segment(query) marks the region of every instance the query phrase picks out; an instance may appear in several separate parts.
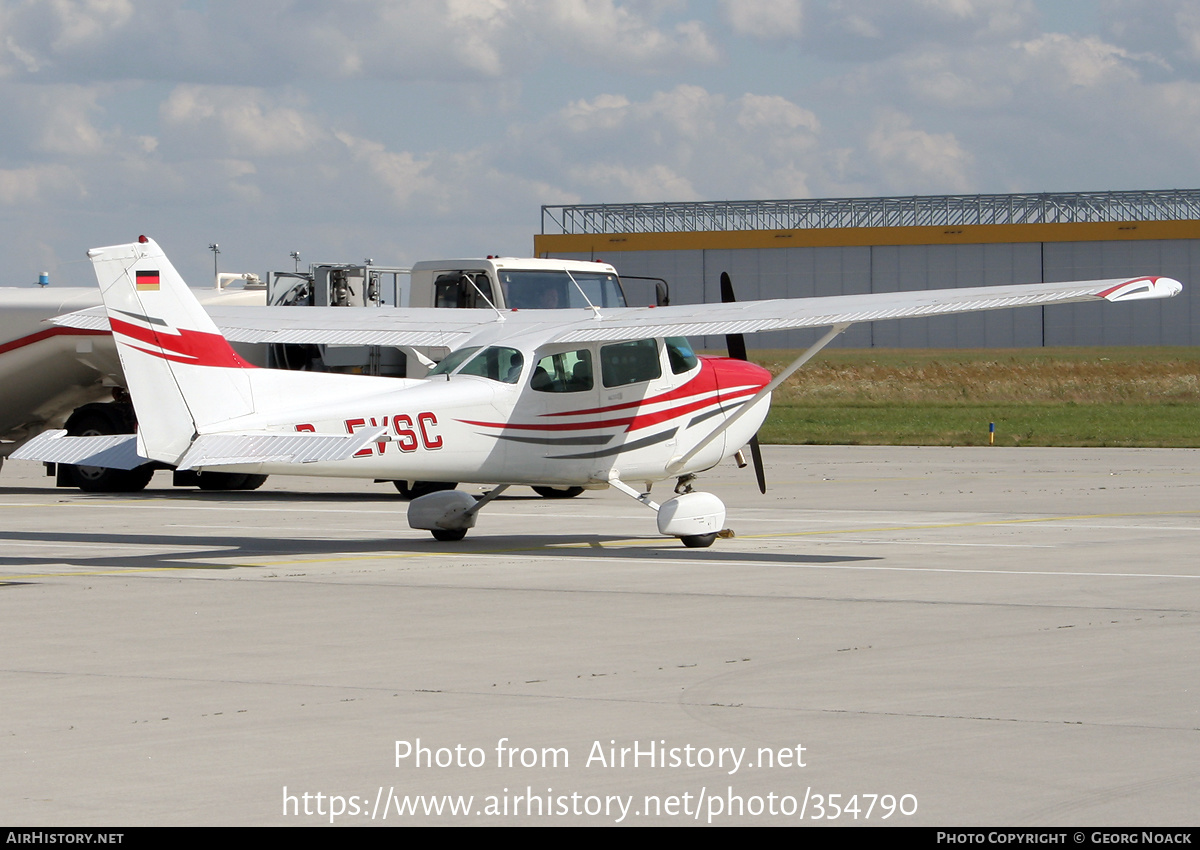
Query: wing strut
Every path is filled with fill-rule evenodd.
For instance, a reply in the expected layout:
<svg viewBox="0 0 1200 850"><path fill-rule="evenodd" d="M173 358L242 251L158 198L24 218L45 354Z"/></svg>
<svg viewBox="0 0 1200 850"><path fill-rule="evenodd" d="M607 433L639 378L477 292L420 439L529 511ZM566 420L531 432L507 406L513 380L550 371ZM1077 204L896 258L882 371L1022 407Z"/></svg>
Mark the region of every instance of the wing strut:
<svg viewBox="0 0 1200 850"><path fill-rule="evenodd" d="M758 402L772 392L785 380L848 328L853 323L846 322L835 325L819 340L811 346L799 357L790 364L756 394L744 403L716 429L685 454L671 461L666 470L673 473L681 469L696 455L722 434Z"/></svg>

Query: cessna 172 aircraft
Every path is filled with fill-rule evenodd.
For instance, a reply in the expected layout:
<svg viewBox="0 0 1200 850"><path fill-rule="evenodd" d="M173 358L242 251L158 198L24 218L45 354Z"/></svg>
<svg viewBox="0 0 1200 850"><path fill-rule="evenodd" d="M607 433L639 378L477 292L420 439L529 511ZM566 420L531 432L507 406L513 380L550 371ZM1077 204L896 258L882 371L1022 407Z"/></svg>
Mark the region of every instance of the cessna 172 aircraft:
<svg viewBox="0 0 1200 850"><path fill-rule="evenodd" d="M724 526L725 508L716 496L691 489L695 475L750 445L767 412L772 389L854 322L1092 300L1127 301L1174 296L1182 284L1164 277L956 289L650 308L585 308L528 311L420 309L322 312L315 308L224 316L222 335L156 243L143 236L137 242L89 251L139 423L137 435L67 437L64 431L46 431L12 455L16 458L123 468L154 460L185 469L411 480L492 482L497 485L480 499L455 489L430 493L409 503L408 524L441 540L462 540L482 508L512 484L615 488L657 512L658 531L692 546L709 546ZM334 343L444 347L452 352L423 379L409 379L257 369L242 361L226 341L305 342L318 338ZM727 334L736 348L745 332L828 326L829 331L777 377L739 358L696 357L686 340L687 335ZM675 495L659 505L650 498L651 483L676 478ZM70 326L90 326L74 313L55 321Z"/></svg>

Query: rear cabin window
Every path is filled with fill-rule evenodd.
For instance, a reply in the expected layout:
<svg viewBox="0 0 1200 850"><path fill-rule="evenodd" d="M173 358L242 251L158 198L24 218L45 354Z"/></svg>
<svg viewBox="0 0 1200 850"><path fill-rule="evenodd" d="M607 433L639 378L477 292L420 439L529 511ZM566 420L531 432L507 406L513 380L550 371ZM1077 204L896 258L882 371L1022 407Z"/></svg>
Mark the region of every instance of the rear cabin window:
<svg viewBox="0 0 1200 850"><path fill-rule="evenodd" d="M603 346L600 351L603 386L611 388L653 380L661 377L661 365L656 341L651 339L619 343Z"/></svg>
<svg viewBox="0 0 1200 850"><path fill-rule="evenodd" d="M593 389L593 376L591 352L585 349L544 356L536 363L531 380L531 388L538 392L566 393L586 391Z"/></svg>

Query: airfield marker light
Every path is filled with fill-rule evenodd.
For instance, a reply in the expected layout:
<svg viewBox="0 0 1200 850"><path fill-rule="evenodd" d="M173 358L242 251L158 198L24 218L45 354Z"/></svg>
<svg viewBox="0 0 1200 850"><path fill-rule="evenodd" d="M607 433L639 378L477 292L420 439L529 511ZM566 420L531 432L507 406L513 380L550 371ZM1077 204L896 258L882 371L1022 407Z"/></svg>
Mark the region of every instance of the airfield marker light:
<svg viewBox="0 0 1200 850"><path fill-rule="evenodd" d="M995 426L995 422L989 422L989 445L994 445Z"/></svg>

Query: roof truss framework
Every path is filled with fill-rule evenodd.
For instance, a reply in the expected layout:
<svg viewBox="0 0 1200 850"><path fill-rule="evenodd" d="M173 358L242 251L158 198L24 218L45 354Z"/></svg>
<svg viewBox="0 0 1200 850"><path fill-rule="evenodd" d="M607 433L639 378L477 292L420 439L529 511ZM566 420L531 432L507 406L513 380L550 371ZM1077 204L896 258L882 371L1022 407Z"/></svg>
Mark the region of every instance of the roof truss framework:
<svg viewBox="0 0 1200 850"><path fill-rule="evenodd" d="M687 232L784 230L839 228L928 226L947 227L979 225L1200 220L1200 189L1175 190L987 195L959 195L791 200L553 205L542 205L542 234L676 233Z"/></svg>

